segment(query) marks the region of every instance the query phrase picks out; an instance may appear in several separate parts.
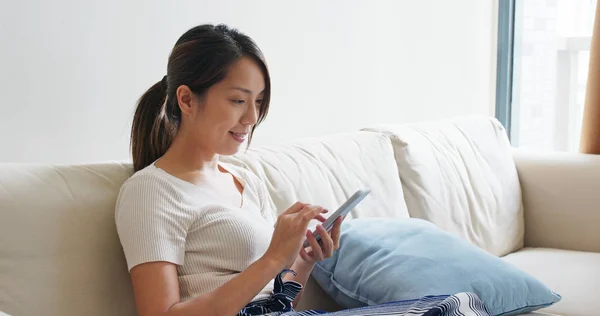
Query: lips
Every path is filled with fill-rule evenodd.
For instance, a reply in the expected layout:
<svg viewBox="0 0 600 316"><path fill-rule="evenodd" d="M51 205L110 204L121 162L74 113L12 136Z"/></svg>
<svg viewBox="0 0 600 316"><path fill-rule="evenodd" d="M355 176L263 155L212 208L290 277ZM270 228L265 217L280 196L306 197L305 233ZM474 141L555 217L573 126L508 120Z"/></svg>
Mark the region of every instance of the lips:
<svg viewBox="0 0 600 316"><path fill-rule="evenodd" d="M241 143L245 141L246 138L248 133L236 133L231 131L229 132L232 137L235 140Z"/></svg>

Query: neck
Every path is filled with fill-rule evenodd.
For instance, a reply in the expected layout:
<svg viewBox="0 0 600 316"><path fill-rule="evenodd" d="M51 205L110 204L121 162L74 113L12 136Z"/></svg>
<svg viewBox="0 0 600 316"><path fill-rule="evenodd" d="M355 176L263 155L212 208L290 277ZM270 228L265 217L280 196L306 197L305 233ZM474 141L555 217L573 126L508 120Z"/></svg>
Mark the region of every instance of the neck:
<svg viewBox="0 0 600 316"><path fill-rule="evenodd" d="M218 171L218 161L219 155L205 148L187 145L197 143L188 138L182 133L178 133L166 153L160 158L161 166L183 172L189 172L206 174Z"/></svg>

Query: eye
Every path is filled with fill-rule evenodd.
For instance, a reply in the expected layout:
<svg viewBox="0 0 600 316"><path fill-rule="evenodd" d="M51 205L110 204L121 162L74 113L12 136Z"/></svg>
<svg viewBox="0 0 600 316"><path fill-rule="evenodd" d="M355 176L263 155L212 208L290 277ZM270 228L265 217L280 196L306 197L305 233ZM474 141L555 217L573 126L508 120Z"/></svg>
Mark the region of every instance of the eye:
<svg viewBox="0 0 600 316"><path fill-rule="evenodd" d="M235 99L237 100L232 100L233 103L240 105L245 103L245 100L239 99Z"/></svg>
<svg viewBox="0 0 600 316"><path fill-rule="evenodd" d="M263 104L263 100L261 99L256 101L256 105L259 109Z"/></svg>

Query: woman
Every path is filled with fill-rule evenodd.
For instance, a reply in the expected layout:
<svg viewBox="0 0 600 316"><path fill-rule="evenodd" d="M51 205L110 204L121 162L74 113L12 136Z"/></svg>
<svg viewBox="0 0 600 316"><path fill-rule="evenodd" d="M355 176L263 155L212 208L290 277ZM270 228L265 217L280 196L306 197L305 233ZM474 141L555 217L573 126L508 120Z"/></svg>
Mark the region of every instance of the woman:
<svg viewBox="0 0 600 316"><path fill-rule="evenodd" d="M282 279L305 284L315 262L331 256L339 241L340 221L336 223L330 235L319 225L318 229L323 238L321 247L307 228L310 219L323 220L321 207L297 203L278 217L276 227L270 211L265 205L267 191L262 183L250 173L218 161L219 155L233 155L247 139L250 143L255 126L267 116L270 97L270 78L261 52L250 38L225 26L202 25L189 30L177 42L170 56L165 78L150 88L140 99L133 122L131 140L135 174L122 187L116 209L116 222L131 274L139 315L153 315L164 313L172 315L233 315L243 309L250 301L268 298L275 287L273 280L282 270L290 268L296 272L287 274ZM300 249L305 237L309 240L312 249Z"/></svg>
<svg viewBox="0 0 600 316"><path fill-rule="evenodd" d="M135 173L121 188L116 207L116 224L129 269L139 315L248 315L293 313L292 308L298 301L315 262L330 257L339 246L341 218L328 234L320 224L317 229L322 238L319 244L307 228L310 220L324 221L322 207L297 202L275 219L267 206L268 194L264 184L250 172L219 161L219 155L233 155L246 140L249 144L255 128L268 114L271 88L269 75L262 53L249 37L225 26L202 25L191 29L178 40L169 58L166 76L150 88L140 99L132 124L131 144ZM305 238L310 242L310 248L301 248ZM318 313L307 311L302 315Z"/></svg>

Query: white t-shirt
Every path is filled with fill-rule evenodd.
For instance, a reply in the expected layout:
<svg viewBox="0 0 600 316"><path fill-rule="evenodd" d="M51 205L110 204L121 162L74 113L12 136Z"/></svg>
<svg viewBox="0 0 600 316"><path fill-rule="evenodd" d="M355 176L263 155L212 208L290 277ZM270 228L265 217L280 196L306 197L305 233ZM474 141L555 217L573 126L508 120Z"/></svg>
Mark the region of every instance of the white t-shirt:
<svg viewBox="0 0 600 316"><path fill-rule="evenodd" d="M135 266L145 262L164 261L171 262L177 265L181 300L185 301L220 287L262 256L268 248L272 236L275 216L268 202L268 193L260 179L248 171L230 164L219 163L243 184L242 205L237 208L210 191L171 175L153 164L136 173L122 185L116 206L115 217L118 234L125 254L129 271ZM269 296L273 288L272 280L254 299L259 299Z"/></svg>

